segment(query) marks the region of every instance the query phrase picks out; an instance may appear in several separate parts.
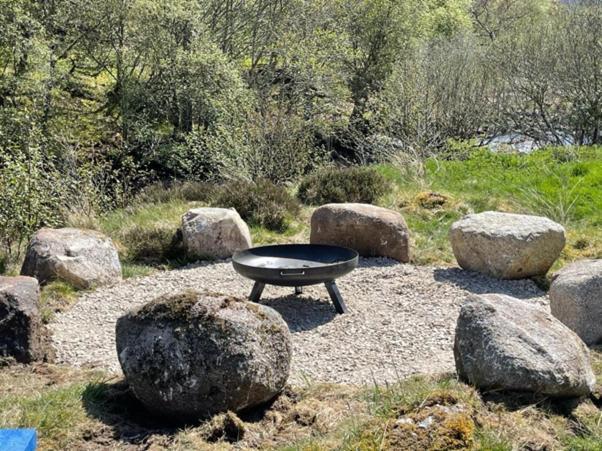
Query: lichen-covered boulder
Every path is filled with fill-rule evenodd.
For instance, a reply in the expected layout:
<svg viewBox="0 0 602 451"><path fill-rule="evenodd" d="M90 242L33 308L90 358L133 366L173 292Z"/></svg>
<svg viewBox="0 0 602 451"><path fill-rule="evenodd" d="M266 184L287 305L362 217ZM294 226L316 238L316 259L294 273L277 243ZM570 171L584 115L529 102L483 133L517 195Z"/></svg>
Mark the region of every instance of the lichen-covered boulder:
<svg viewBox="0 0 602 451"><path fill-rule="evenodd" d="M565 244L565 232L562 226L547 218L543 217L495 212L485 212L468 215L453 224L450 231L450 239L454 254L460 266L465 269L476 271L501 279L518 279L541 275L545 275L559 256Z"/></svg>
<svg viewBox="0 0 602 451"><path fill-rule="evenodd" d="M463 305L457 322L454 351L457 372L460 378L479 388L534 392L556 397L576 397L588 395L594 387L595 377L591 367L588 349L578 336L543 308L530 302L498 294L470 296Z"/></svg>
<svg viewBox="0 0 602 451"><path fill-rule="evenodd" d="M549 292L551 311L553 315L578 334L585 343L589 345L596 344L602 341L602 259L578 261L565 267L554 275Z"/></svg>
<svg viewBox="0 0 602 451"><path fill-rule="evenodd" d="M292 350L290 335L287 325L279 314L269 307L218 294L187 291L176 295L157 299L119 318L116 327L116 341L119 360L127 381L136 397L152 412L180 419L194 419L230 410L237 411L263 403L275 397L284 387L288 377Z"/></svg>
<svg viewBox="0 0 602 451"><path fill-rule="evenodd" d="M311 231L310 242L314 244L323 244L336 245L355 249L360 255L370 257L388 257L403 262L410 262L410 253L409 230L402 215L395 211L367 204L349 203L341 203L339 204L327 204L316 209L311 218Z"/></svg>
<svg viewBox="0 0 602 451"><path fill-rule="evenodd" d="M29 243L23 265L20 274L37 278L40 283L45 283L52 280L59 279L67 282L77 288L88 289L93 287L112 284L120 281L122 277L121 266L117 250L111 239L96 231L71 228L54 229L44 228L37 232Z"/></svg>
<svg viewBox="0 0 602 451"><path fill-rule="evenodd" d="M48 345L48 333L42 321L38 307L39 301L39 287L38 282L35 278L27 277L0 277L0 357L7 358L12 358L18 362L27 363L34 361L51 360L54 353Z"/></svg>
<svg viewBox="0 0 602 451"><path fill-rule="evenodd" d="M247 249L253 246L248 226L234 209L212 208L197 208L189 211L182 217L182 236L185 249L189 257L222 259L231 257L237 251Z"/></svg>

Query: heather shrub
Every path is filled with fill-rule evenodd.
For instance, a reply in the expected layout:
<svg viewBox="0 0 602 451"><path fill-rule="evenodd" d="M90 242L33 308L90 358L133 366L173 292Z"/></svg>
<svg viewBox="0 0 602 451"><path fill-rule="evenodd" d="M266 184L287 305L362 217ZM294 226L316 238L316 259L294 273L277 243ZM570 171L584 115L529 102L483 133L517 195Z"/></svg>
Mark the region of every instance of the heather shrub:
<svg viewBox="0 0 602 451"><path fill-rule="evenodd" d="M131 261L147 263L161 263L172 259L176 259L183 254L180 235L177 229L172 224L166 223L156 223L152 224L136 224L123 231L120 237L120 241L126 246L125 256L127 261Z"/></svg>
<svg viewBox="0 0 602 451"><path fill-rule="evenodd" d="M299 206L295 198L289 193L285 187L274 184L267 180L263 179L255 182L251 182L240 180L230 181L220 186L217 190L212 205L216 207L227 208L235 208L242 218L250 224L264 227L274 231L284 231L288 226L290 220L299 210Z"/></svg>
<svg viewBox="0 0 602 451"><path fill-rule="evenodd" d="M361 203L375 203L389 188L389 183L382 174L372 167L356 167L344 168L328 167L320 170L304 178L299 186L297 196L303 203L311 205L318 205L329 203L356 202Z"/></svg>

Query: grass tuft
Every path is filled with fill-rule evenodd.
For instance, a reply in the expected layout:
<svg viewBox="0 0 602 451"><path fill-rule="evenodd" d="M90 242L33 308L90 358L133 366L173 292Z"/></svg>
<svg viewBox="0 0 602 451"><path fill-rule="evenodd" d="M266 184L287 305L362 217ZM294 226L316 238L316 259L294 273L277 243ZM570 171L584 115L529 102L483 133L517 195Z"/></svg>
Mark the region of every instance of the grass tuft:
<svg viewBox="0 0 602 451"><path fill-rule="evenodd" d="M66 282L60 281L53 281L42 287L40 297L40 312L44 323L47 323L51 321L55 313L67 310L77 301L78 290Z"/></svg>

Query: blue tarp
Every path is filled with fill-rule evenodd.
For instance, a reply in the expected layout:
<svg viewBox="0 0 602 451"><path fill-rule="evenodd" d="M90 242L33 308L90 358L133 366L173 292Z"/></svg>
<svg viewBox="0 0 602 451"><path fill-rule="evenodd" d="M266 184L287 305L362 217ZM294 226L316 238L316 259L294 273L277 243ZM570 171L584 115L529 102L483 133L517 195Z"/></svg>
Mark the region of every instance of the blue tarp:
<svg viewBox="0 0 602 451"><path fill-rule="evenodd" d="M36 431L33 429L0 429L0 451L36 451Z"/></svg>

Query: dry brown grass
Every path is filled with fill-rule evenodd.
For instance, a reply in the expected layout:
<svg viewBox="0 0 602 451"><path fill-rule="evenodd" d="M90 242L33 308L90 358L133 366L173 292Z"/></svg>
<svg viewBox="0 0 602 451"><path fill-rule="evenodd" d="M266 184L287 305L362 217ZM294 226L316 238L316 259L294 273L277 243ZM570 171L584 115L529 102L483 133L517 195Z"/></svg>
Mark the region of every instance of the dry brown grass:
<svg viewBox="0 0 602 451"><path fill-rule="evenodd" d="M99 371L92 369L75 369L63 366L41 364L31 366L17 365L0 369L0 427L34 427L38 429L40 449L202 450L261 449L304 450L425 450L470 449L493 450L529 449L533 450L602 449L602 418L599 395L580 401L554 401L540 396L493 392L481 393L449 376L409 378L387 388L364 388L336 385L315 385L304 388L288 388L274 402L259 409L238 414L229 412L197 424L175 425L149 415L133 396L124 381L109 380ZM602 354L593 350L594 366L598 375L602 377Z"/></svg>

